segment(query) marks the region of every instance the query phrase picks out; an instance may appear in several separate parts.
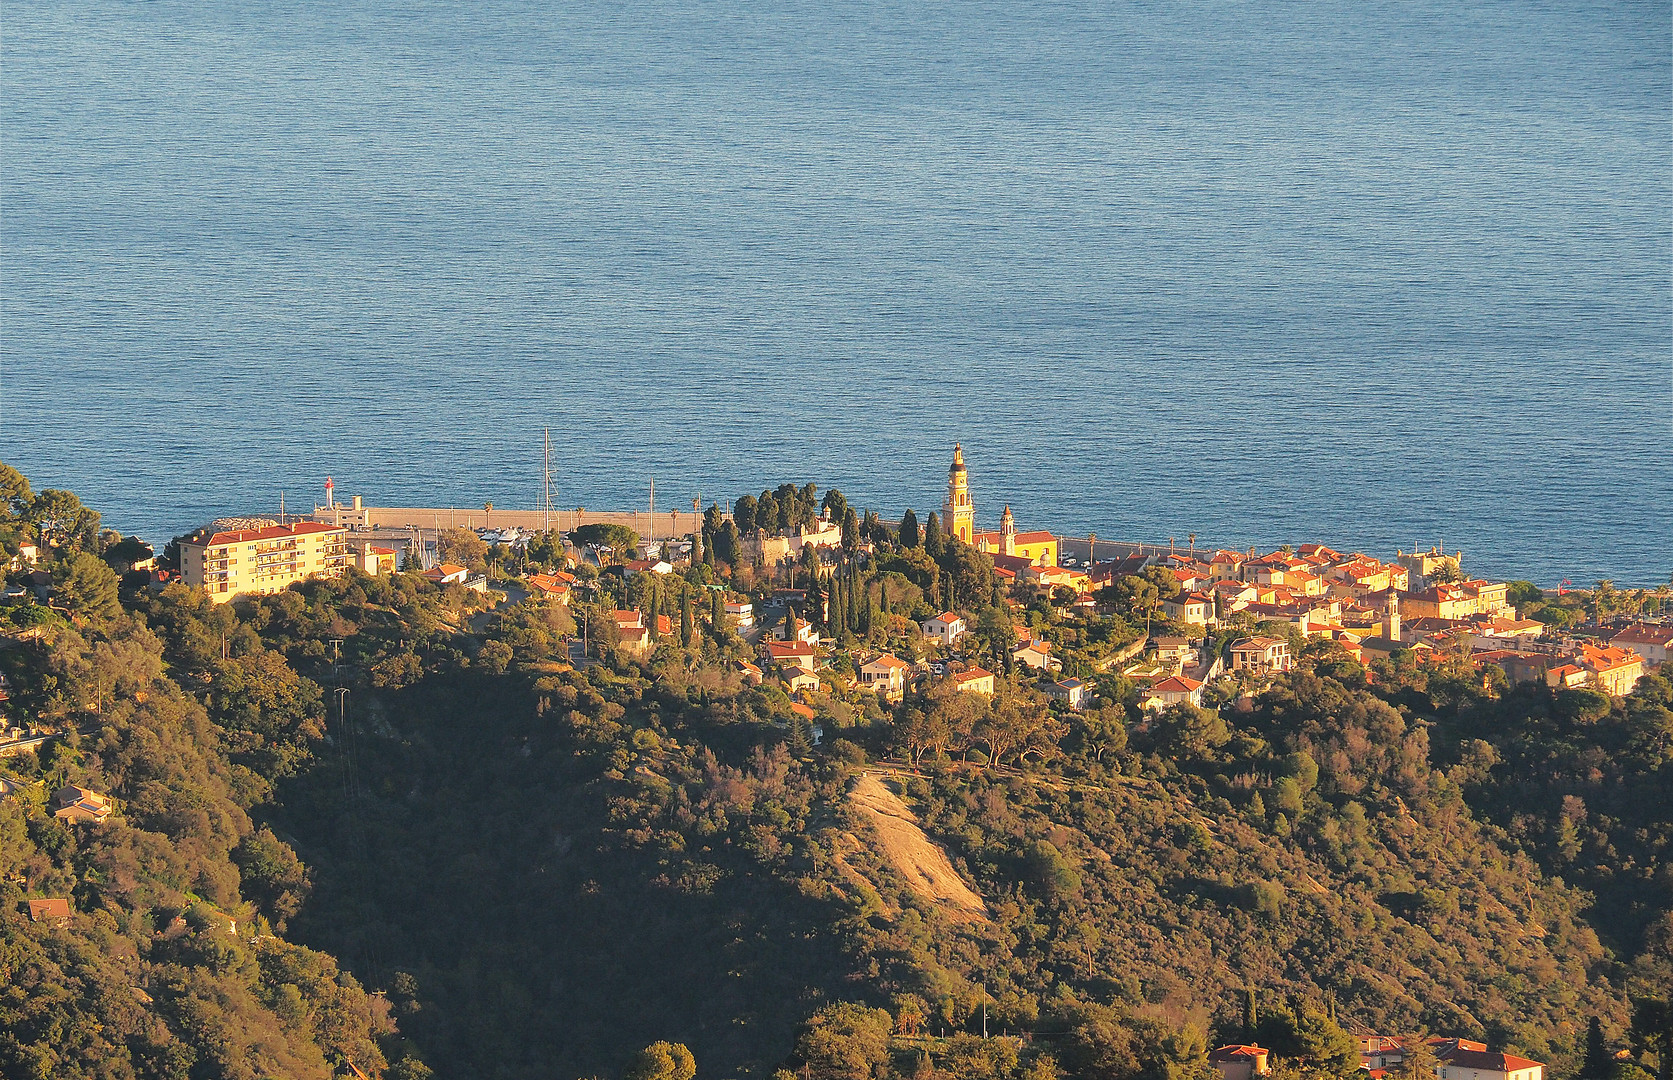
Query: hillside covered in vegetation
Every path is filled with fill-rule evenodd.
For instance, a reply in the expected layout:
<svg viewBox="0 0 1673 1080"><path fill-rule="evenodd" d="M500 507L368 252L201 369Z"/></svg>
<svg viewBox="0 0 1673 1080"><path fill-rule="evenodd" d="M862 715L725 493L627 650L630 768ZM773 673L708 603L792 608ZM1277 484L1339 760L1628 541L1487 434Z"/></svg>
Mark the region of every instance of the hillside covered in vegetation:
<svg viewBox="0 0 1673 1080"><path fill-rule="evenodd" d="M1350 1076L1360 1063L1347 1029L1467 1036L1548 1062L1559 1077L1667 1070L1665 999L1673 979L1673 687L1647 676L1630 698L1497 686L1460 666L1388 664L1375 677L1328 643L1302 643L1299 668L1237 703L1140 715L1125 680L1101 677L1087 711L1062 710L1003 667L991 701L926 682L895 706L837 680L801 708L776 684L749 685L736 662L754 655L722 614L722 596L766 600L780 580L744 559L735 522L711 521L692 568L664 578L578 571L587 585L569 605L440 587L416 573L310 582L274 596L219 607L194 590L119 578L127 548L68 493L36 492L6 472L0 551L38 540L53 590L0 607L6 718L57 736L0 764L0 1074L10 1077L677 1077L699 1076L1212 1078L1204 1051L1221 1040L1258 1038L1290 1073ZM908 543L867 514L853 524L872 552L821 580L835 637L917 655L916 618L956 605L994 653L1026 621L1077 664L1139 638L1143 618L1006 602L980 555L952 540ZM980 904L939 900L892 854L860 786L882 785ZM672 628L645 661L616 646L614 608L665 612ZM61 821L53 811L66 784L109 796L114 812L100 824ZM789 486L750 502L749 514L809 511L813 491ZM32 919L30 899L69 898L72 917ZM1620 1062L1586 1054L1591 1018ZM485 557L458 537L460 559Z"/></svg>

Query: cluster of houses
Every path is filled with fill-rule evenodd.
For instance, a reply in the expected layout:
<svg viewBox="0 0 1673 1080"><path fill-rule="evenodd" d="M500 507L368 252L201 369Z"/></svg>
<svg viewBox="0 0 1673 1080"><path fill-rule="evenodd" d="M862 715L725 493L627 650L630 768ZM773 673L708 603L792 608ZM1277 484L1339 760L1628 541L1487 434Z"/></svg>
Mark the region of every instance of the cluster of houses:
<svg viewBox="0 0 1673 1080"><path fill-rule="evenodd" d="M1371 1080L1383 1080L1404 1062L1415 1039L1421 1038L1436 1060L1435 1069L1437 1080L1544 1080L1545 1064L1517 1055L1489 1050L1485 1043L1454 1037L1395 1036L1368 1034L1359 1036L1360 1074ZM1250 1080L1271 1074L1270 1050L1254 1044L1228 1044L1209 1052L1209 1061L1220 1073L1223 1080Z"/></svg>
<svg viewBox="0 0 1673 1080"><path fill-rule="evenodd" d="M1305 637L1329 637L1362 664L1404 650L1418 661L1446 656L1500 666L1510 682L1543 681L1554 688L1592 686L1616 697L1629 693L1648 665L1663 663L1673 638L1673 626L1635 623L1596 638L1552 637L1545 623L1520 618L1508 599L1509 584L1478 579L1440 580L1456 574L1460 557L1435 549L1407 554L1388 564L1360 553L1344 554L1317 543L1259 556L1224 550L1208 555L1171 553L1153 560L1134 557L1088 569L1083 588L1093 592L1128 575L1160 565L1179 585L1178 595L1159 601L1160 612L1177 623L1209 630L1237 616L1248 622L1290 624ZM1234 642L1226 652L1230 671L1261 675L1285 672L1295 663L1286 638L1255 635ZM1192 699L1214 675L1205 670L1193 676L1182 663L1152 681L1156 704ZM1157 674L1140 664L1124 673L1142 679Z"/></svg>
<svg viewBox="0 0 1673 1080"><path fill-rule="evenodd" d="M1230 620L1293 625L1304 637L1329 637L1361 663L1405 649L1416 661L1461 656L1501 667L1512 683L1539 679L1554 687L1593 686L1615 696L1628 694L1649 663L1664 662L1673 627L1637 624L1617 630L1612 638L1550 638L1546 624L1517 618L1505 583L1457 578L1458 556L1435 550L1400 555L1393 563L1312 543L1263 555L1230 551L1138 554L1085 567L1057 567L1057 539L1047 534L1017 533L1008 513L1001 532L973 534L1006 580L1042 590L1070 589L1069 606L1098 609L1099 591L1130 576L1162 569L1179 583L1179 595L1159 600L1161 612L1190 630L1208 631ZM1200 706L1206 686L1225 675L1267 678L1293 669L1291 637L1268 632L1237 638L1221 653L1188 636L1162 635L1133 647L1130 662L1118 670L1143 688L1142 708L1154 712L1182 702ZM725 614L747 638L759 642L759 660L737 664L746 682L774 677L801 699L835 679L818 633L793 610L797 590L779 590L776 613L762 629L749 599L726 601ZM958 644L969 628L961 615L947 610L922 621L920 631L949 660L910 661L888 652L853 655L853 685L898 702L914 682L940 676L958 690L992 695L995 673L958 659ZM1034 672L1044 693L1073 710L1084 707L1092 692L1086 680L1063 677L1063 662L1050 643L1021 628L1010 652L1015 669ZM640 612L616 612L622 649L633 655L647 655L655 640ZM530 589L565 600L576 582L571 574L532 575ZM623 574L672 573L674 566L658 558L622 567ZM820 547L820 533L803 533L802 542Z"/></svg>

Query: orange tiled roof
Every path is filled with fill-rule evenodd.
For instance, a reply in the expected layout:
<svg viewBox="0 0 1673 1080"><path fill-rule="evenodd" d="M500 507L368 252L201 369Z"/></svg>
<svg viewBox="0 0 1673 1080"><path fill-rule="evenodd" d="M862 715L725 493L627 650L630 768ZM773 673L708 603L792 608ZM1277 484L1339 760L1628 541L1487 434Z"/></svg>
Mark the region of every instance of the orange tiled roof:
<svg viewBox="0 0 1673 1080"><path fill-rule="evenodd" d="M299 522L288 526L278 525L255 529L220 532L215 533L206 540L187 541L196 546L215 546L295 536L335 532L347 532L346 528L314 522Z"/></svg>
<svg viewBox="0 0 1673 1080"><path fill-rule="evenodd" d="M1182 676L1175 675L1162 680L1154 684L1152 689L1156 691L1171 692L1193 692L1205 685L1198 681Z"/></svg>

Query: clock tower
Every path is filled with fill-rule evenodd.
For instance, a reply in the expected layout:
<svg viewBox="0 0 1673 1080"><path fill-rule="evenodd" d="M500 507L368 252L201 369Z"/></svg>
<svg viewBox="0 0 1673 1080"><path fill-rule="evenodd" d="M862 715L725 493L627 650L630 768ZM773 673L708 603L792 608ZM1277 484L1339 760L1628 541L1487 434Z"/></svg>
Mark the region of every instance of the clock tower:
<svg viewBox="0 0 1673 1080"><path fill-rule="evenodd" d="M961 444L956 444L949 475L947 498L943 508L943 527L946 532L967 544L974 544L974 511L969 492L967 470L963 459Z"/></svg>

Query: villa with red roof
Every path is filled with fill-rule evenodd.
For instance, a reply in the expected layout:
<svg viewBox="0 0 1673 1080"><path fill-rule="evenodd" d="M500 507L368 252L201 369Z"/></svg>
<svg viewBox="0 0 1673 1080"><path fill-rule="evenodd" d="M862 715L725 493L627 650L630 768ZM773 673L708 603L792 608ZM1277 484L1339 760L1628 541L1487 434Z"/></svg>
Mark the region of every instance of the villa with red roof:
<svg viewBox="0 0 1673 1080"><path fill-rule="evenodd" d="M1251 1080L1256 1076L1264 1076L1270 1073L1268 1058L1269 1051L1255 1044L1232 1044L1217 1048L1209 1053L1208 1062L1219 1070L1223 1080Z"/></svg>
<svg viewBox="0 0 1673 1080"><path fill-rule="evenodd" d="M1653 625L1638 623L1616 633L1610 640L1610 645L1628 649L1640 655L1646 662L1659 665L1667 662L1669 651L1673 646L1673 625Z"/></svg>
<svg viewBox="0 0 1673 1080"><path fill-rule="evenodd" d="M1488 1051L1485 1044L1463 1039L1440 1040L1434 1048L1439 1063L1436 1070L1439 1080L1544 1080L1545 1065L1541 1062L1511 1054Z"/></svg>
<svg viewBox="0 0 1673 1080"><path fill-rule="evenodd" d="M921 629L925 636L936 640L949 648L966 630L966 625L962 617L952 612L942 612L921 624Z"/></svg>
<svg viewBox="0 0 1673 1080"><path fill-rule="evenodd" d="M889 701L899 701L904 696L905 676L910 666L890 653L884 654L859 667L859 682L862 687L880 693Z"/></svg>

